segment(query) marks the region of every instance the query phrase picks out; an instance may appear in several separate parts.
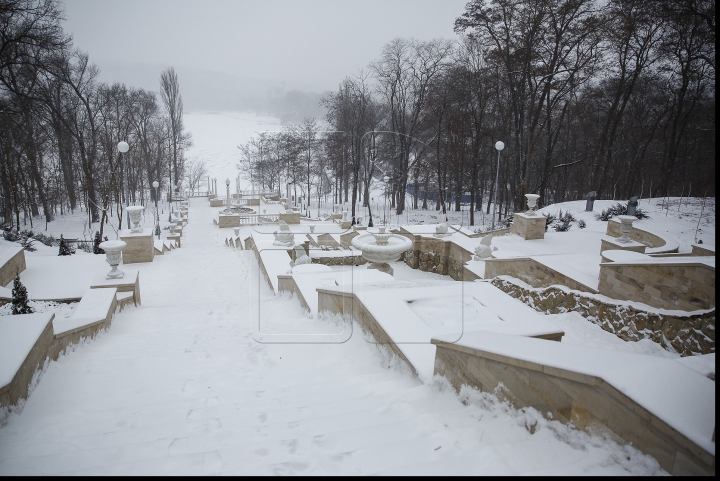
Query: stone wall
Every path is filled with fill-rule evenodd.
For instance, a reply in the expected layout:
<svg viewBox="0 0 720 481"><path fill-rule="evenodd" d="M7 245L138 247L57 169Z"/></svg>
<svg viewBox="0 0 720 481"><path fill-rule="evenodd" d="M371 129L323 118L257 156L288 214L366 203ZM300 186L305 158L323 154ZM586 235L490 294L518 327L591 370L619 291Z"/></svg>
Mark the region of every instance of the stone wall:
<svg viewBox="0 0 720 481"><path fill-rule="evenodd" d="M595 292L595 290L540 263L530 258L512 258L508 259L489 259L485 261L485 279L491 279L496 277L505 275L517 278L534 287L546 287L558 284L566 286L572 289L587 292Z"/></svg>
<svg viewBox="0 0 720 481"><path fill-rule="evenodd" d="M638 309L621 302L614 303L612 299L601 300L595 296L556 286L540 289L527 288L506 278L494 278L491 283L513 297L516 298L538 311L547 314L557 314L573 311L577 312L585 318L626 341L637 341L641 339L649 339L659 344L668 351L679 353L683 356L711 353L715 352L715 310L693 314L679 314L676 310L671 313Z"/></svg>
<svg viewBox="0 0 720 481"><path fill-rule="evenodd" d="M301 217L299 212L295 212L291 213L280 213L279 216L280 221L283 221L288 224L300 224L300 217Z"/></svg>
<svg viewBox="0 0 720 481"><path fill-rule="evenodd" d="M332 256L316 258L312 258L312 263L326 265L330 266L351 265L361 265L367 262L365 258L360 255L356 256Z"/></svg>
<svg viewBox="0 0 720 481"><path fill-rule="evenodd" d="M634 241L642 243L651 248L655 248L665 246L666 242L663 238L653 233L644 230L638 227L635 222L633 228L628 235ZM623 235L620 229L621 222L615 219L610 219L607 224L606 235L617 238Z"/></svg>
<svg viewBox="0 0 720 481"><path fill-rule="evenodd" d="M663 469L674 475L714 475L714 456L674 429L600 377L520 359L513 357L433 340L436 345L435 373L446 377L458 392L464 384L487 392L496 393L501 400L506 400L517 409L531 407L559 422L573 424L576 428L607 436L620 444L630 443L639 450L654 457ZM535 432L535 424L525 424L531 435Z"/></svg>
<svg viewBox="0 0 720 481"><path fill-rule="evenodd" d="M448 275L455 280L463 280L464 264L473 257L470 253L451 241L441 238L418 236L405 232L400 233L414 242L412 248L405 252L402 257L405 263L412 268L444 275Z"/></svg>
<svg viewBox="0 0 720 481"><path fill-rule="evenodd" d="M694 244L692 247L692 256L715 256L715 251L714 246L707 246Z"/></svg>
<svg viewBox="0 0 720 481"><path fill-rule="evenodd" d="M318 313L327 312L334 314L338 314L349 317L360 324L363 330L371 334L376 343L386 347L406 363L413 372L418 375L414 367L399 348L372 315L358 299L353 293L322 289L318 288Z"/></svg>
<svg viewBox="0 0 720 481"><path fill-rule="evenodd" d="M10 247L0 253L0 287L8 285L18 274L26 269L26 264L24 250L21 245L16 247Z"/></svg>
<svg viewBox="0 0 720 481"><path fill-rule="evenodd" d="M715 269L704 264L692 262L692 257L688 257L688 262L680 264L656 264L604 263L600 264L599 293L615 299L637 301L653 307L665 309L678 309L688 311L715 307Z"/></svg>

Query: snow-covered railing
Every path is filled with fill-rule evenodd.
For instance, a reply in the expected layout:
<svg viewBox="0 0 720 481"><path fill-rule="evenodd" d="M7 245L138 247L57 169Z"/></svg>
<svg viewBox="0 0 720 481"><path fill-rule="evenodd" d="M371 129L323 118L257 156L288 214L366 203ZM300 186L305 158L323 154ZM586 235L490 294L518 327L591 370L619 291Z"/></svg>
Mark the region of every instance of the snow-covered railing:
<svg viewBox="0 0 720 481"><path fill-rule="evenodd" d="M280 219L280 214L251 214L249 215L241 215L239 219L240 225L254 225L274 223L278 223Z"/></svg>

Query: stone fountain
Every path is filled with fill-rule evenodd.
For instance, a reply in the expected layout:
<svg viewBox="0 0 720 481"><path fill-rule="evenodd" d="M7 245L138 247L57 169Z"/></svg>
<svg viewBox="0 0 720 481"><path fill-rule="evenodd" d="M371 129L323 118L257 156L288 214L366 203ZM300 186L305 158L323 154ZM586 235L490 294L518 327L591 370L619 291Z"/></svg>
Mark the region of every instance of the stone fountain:
<svg viewBox="0 0 720 481"><path fill-rule="evenodd" d="M106 279L118 279L123 278L125 273L117 268L120 263L122 250L127 246L126 242L119 240L114 240L110 241L106 241L99 244L99 247L105 251L106 255L106 262L112 267L111 271L107 274Z"/></svg>
<svg viewBox="0 0 720 481"><path fill-rule="evenodd" d="M369 262L368 269L377 269L388 274L393 275L393 270L388 263L398 260L401 254L412 247L412 241L403 236L386 232L386 227L379 227L379 231L366 233L353 238L351 243L354 248L361 250L363 257Z"/></svg>

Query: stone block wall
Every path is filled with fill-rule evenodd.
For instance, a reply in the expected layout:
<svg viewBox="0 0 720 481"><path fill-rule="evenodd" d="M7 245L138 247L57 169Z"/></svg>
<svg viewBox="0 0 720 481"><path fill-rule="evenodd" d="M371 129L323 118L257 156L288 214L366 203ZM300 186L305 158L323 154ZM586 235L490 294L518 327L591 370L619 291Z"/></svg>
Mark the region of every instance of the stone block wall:
<svg viewBox="0 0 720 481"><path fill-rule="evenodd" d="M661 247L665 245L666 241L662 237L642 229L637 226L637 222L635 222L631 231L628 235L634 241L639 242L651 248ZM615 219L610 219L607 224L606 235L617 238L623 235L620 229L621 222Z"/></svg>
<svg viewBox="0 0 720 481"><path fill-rule="evenodd" d="M295 212L293 213L280 213L278 218L288 224L300 224L300 214L299 212Z"/></svg>
<svg viewBox="0 0 720 481"><path fill-rule="evenodd" d="M219 228L225 228L240 227L240 214L231 214L229 215L219 214L218 219L218 224Z"/></svg>
<svg viewBox="0 0 720 481"><path fill-rule="evenodd" d="M340 257L338 256L328 257L312 258L312 263L326 265L330 266L351 265L361 265L367 263L366 259L360 255L356 256L344 256Z"/></svg>
<svg viewBox="0 0 720 481"><path fill-rule="evenodd" d="M0 286L5 286L9 283L20 273L26 269L26 264L24 250L21 245L16 247L11 247L1 253L0 254Z"/></svg>
<svg viewBox="0 0 720 481"><path fill-rule="evenodd" d="M641 339L649 339L659 344L666 350L679 353L683 356L715 352L715 310L694 314L680 314L675 311L668 313L644 310L629 306L624 303L613 303L611 299L602 300L582 292L553 286L540 289L527 288L506 278L496 278L491 281L493 285L538 311L547 314L557 314L573 311L577 312L585 318L626 341L637 341Z"/></svg>
<svg viewBox="0 0 720 481"><path fill-rule="evenodd" d="M120 240L124 241L127 245L122 252L122 261L123 265L133 263L152 262L154 257L153 228L147 228L141 233L132 233L128 229L121 231Z"/></svg>
<svg viewBox="0 0 720 481"><path fill-rule="evenodd" d="M404 253L402 259L406 264L412 268L444 275L448 275L455 280L463 280L464 263L471 259L472 255L453 242L439 238L419 236L415 236L406 232L401 232L402 235L410 239L413 243L413 247Z"/></svg>
<svg viewBox="0 0 720 481"><path fill-rule="evenodd" d="M515 213L513 222L511 226L511 232L522 237L526 240L543 239L546 225L546 217L542 215L528 215L524 213Z"/></svg>
<svg viewBox="0 0 720 481"><path fill-rule="evenodd" d="M704 264L693 264L690 257L687 264L633 264L605 263L601 264L599 290L601 294L615 299L637 301L655 307L665 309L678 309L688 311L715 307L715 269Z"/></svg>
<svg viewBox="0 0 720 481"><path fill-rule="evenodd" d="M595 292L592 288L578 282L530 258L516 258L512 259L489 259L485 261L485 279L491 279L496 277L505 275L517 278L534 287L546 287L558 284L567 286L571 289L587 292Z"/></svg>
<svg viewBox="0 0 720 481"><path fill-rule="evenodd" d="M506 400L517 409L532 407L541 413L550 413L553 419L565 423L572 423L577 428L607 436L620 444L631 443L636 448L654 457L663 469L674 475L714 475L714 456L659 419L642 406L599 377L519 359L512 357L441 342L433 340L437 346L435 362L435 373L446 377L458 392L464 384L487 392L496 393L501 400ZM525 425L531 434L535 432L535 425Z"/></svg>

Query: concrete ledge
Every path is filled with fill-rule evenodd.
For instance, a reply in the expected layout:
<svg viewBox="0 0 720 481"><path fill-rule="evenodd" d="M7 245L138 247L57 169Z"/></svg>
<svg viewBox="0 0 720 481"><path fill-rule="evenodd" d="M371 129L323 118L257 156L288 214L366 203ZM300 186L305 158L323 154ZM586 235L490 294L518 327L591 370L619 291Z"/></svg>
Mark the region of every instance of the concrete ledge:
<svg viewBox="0 0 720 481"><path fill-rule="evenodd" d="M543 342L533 339L489 333L456 343L448 343L439 338L432 341L437 346L435 372L446 377L457 390L465 384L491 393L500 382L504 387L501 394L517 408L531 406L543 413L551 413L554 419L566 423L572 422L578 428L607 434L618 442L627 443L656 458L663 468L674 475L715 475L714 434L714 382L672 360L585 347Z"/></svg>
<svg viewBox="0 0 720 481"><path fill-rule="evenodd" d="M679 243L674 239L668 236L662 236L640 228L634 223L633 228L628 235L632 240L646 245L649 249L646 249L645 253L665 253L678 252L679 248ZM621 236L620 223L617 219L612 218L607 222L606 235L616 238Z"/></svg>
<svg viewBox="0 0 720 481"><path fill-rule="evenodd" d="M6 286L9 283L20 273L26 269L26 264L24 250L21 245L16 247L12 246L0 252L0 287Z"/></svg>
<svg viewBox="0 0 720 481"><path fill-rule="evenodd" d="M702 244L704 245L692 244L692 256L715 256L715 245L708 245Z"/></svg>
<svg viewBox="0 0 720 481"><path fill-rule="evenodd" d="M311 310L308 304L294 279L292 275L278 275L278 292L288 292L296 296L302 307L306 309Z"/></svg>
<svg viewBox="0 0 720 481"><path fill-rule="evenodd" d="M68 319L56 320L53 324L55 333L52 345L47 353L51 359L56 360L59 356L68 346L78 343L84 339L94 337L99 331L108 328L117 307L116 288L103 288L101 289L91 289L86 292L72 317Z"/></svg>
<svg viewBox="0 0 720 481"><path fill-rule="evenodd" d="M91 289L110 288L116 288L118 293L132 293L132 301L135 306L141 305L140 287L139 280L139 271L135 269L123 269L125 272L125 276L120 279L106 279L106 273L97 274L90 286Z"/></svg>
<svg viewBox="0 0 720 481"><path fill-rule="evenodd" d="M600 251L601 253L607 250L620 250L627 251L636 252L644 254L646 249L645 245L638 242L632 241L627 243L619 242L617 239L609 237L601 238L601 247Z"/></svg>
<svg viewBox="0 0 720 481"><path fill-rule="evenodd" d="M484 279L492 279L499 276L506 275L520 279L533 287L548 287L552 285L563 285L569 287L570 289L593 293L598 293L597 289L576 280L530 258L525 257L521 258L495 259L486 259L485 264Z"/></svg>
<svg viewBox="0 0 720 481"><path fill-rule="evenodd" d="M413 365L386 332L353 293L322 289L318 288L318 313L326 312L343 315L353 319L361 325L363 329L371 334L377 343L387 346L392 352L405 362L415 375L418 373Z"/></svg>
<svg viewBox="0 0 720 481"><path fill-rule="evenodd" d="M4 346L0 355L3 364L0 368L3 372L0 389L0 425L4 424L4 418L9 410L21 400L28 398L28 388L36 371L43 368L47 359L53 340L53 322L55 315L51 313L38 313L34 314L7 316L0 316L0 331L2 335L1 343L12 343L14 348L19 350L15 354L24 355L19 366L15 371L16 359L11 355L10 346Z"/></svg>

